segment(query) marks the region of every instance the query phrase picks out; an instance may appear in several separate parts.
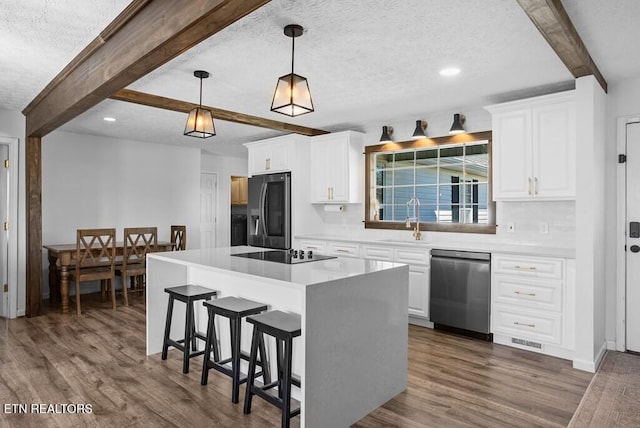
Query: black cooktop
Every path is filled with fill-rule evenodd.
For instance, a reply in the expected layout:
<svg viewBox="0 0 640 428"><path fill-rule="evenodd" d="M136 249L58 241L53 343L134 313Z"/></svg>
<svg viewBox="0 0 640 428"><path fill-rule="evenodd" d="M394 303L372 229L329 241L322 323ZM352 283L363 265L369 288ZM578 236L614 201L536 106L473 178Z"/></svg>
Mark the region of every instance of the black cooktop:
<svg viewBox="0 0 640 428"><path fill-rule="evenodd" d="M270 250L266 251L262 251L236 254L231 254L231 256L248 258L272 262L287 264L295 264L316 261L337 258L333 256L317 255L312 252L307 252L295 250Z"/></svg>

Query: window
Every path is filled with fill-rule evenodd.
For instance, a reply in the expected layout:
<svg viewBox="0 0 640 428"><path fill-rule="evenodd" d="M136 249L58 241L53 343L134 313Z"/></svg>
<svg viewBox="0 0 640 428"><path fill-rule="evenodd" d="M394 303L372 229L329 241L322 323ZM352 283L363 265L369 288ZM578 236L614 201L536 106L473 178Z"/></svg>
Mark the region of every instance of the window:
<svg viewBox="0 0 640 428"><path fill-rule="evenodd" d="M414 222L419 219L422 229L431 230L495 233L495 204L491 201L490 190L491 186L490 177L491 132L480 133L421 140L417 142L396 143L367 147L366 156L369 167L367 180L369 191L367 195L368 217L364 225L368 228L404 228L407 220Z"/></svg>

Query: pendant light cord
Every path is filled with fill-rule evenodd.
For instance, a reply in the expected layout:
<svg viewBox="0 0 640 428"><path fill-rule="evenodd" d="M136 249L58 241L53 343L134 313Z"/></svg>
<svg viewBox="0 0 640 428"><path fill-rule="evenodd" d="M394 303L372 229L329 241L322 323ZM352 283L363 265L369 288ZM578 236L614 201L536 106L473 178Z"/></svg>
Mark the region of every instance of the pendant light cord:
<svg viewBox="0 0 640 428"><path fill-rule="evenodd" d="M203 78L201 76L200 78L200 92L199 103L200 109L202 106L202 82Z"/></svg>
<svg viewBox="0 0 640 428"><path fill-rule="evenodd" d="M295 36L293 36L292 39L292 59L291 63L292 63L291 73L293 76L294 72L294 65L295 47Z"/></svg>

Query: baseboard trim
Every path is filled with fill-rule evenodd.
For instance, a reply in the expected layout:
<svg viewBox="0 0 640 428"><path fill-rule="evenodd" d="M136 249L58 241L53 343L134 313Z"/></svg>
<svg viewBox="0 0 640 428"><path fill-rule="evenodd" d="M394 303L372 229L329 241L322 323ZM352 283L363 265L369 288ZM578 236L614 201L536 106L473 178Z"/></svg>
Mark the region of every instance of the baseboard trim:
<svg viewBox="0 0 640 428"><path fill-rule="evenodd" d="M429 328L433 329L435 325L431 322L423 318L413 317L414 316L409 316L408 320L409 324L411 324Z"/></svg>

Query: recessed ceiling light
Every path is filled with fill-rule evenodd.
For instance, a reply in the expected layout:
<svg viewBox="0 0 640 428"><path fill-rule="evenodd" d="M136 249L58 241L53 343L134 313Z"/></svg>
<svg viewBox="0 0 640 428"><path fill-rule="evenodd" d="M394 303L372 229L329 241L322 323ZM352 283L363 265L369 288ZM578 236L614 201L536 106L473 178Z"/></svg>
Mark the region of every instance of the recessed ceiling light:
<svg viewBox="0 0 640 428"><path fill-rule="evenodd" d="M107 122L115 122L116 120L116 118L112 117L104 117L103 120Z"/></svg>
<svg viewBox="0 0 640 428"><path fill-rule="evenodd" d="M460 73L461 70L459 68L453 67L449 67L441 70L440 70L439 74L443 76L454 76Z"/></svg>

